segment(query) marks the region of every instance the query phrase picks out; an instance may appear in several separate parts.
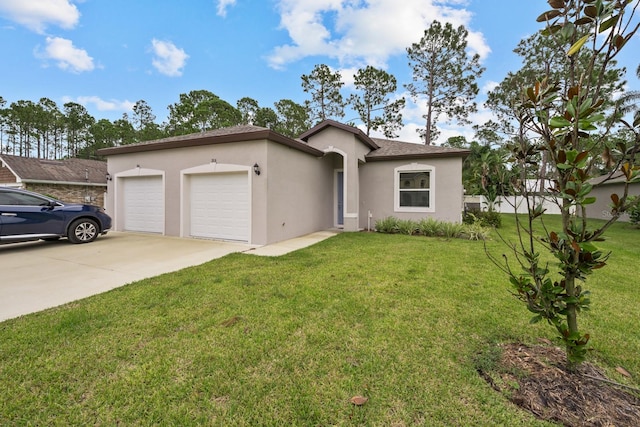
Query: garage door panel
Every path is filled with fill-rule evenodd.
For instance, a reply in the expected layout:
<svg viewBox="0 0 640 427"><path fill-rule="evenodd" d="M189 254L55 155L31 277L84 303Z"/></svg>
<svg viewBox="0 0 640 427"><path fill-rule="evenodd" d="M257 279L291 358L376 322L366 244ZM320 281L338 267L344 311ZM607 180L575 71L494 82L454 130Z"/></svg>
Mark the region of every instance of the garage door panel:
<svg viewBox="0 0 640 427"><path fill-rule="evenodd" d="M192 175L191 180L191 236L228 240L249 241L249 195L248 176L247 172L236 173Z"/></svg>
<svg viewBox="0 0 640 427"><path fill-rule="evenodd" d="M124 193L124 230L131 231L162 233L164 230L164 204L162 176L150 176L148 177L137 177L125 178L123 187Z"/></svg>

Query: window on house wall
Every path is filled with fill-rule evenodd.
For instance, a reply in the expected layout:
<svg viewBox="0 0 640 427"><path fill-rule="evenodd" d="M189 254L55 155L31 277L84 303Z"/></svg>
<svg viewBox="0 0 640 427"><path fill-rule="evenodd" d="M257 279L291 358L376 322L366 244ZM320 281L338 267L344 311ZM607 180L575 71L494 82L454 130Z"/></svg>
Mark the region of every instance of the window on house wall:
<svg viewBox="0 0 640 427"><path fill-rule="evenodd" d="M427 165L412 164L401 167L395 169L395 210L399 212L429 212L434 211L433 192L433 180L434 168Z"/></svg>

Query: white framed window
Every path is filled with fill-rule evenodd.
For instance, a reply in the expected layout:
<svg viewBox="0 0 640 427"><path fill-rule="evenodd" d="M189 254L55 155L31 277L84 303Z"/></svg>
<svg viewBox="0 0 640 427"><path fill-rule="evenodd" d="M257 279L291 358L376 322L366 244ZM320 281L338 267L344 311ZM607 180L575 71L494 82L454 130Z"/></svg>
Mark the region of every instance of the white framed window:
<svg viewBox="0 0 640 427"><path fill-rule="evenodd" d="M395 177L394 182L394 210L397 212L435 212L434 197L435 167L428 165L413 163L413 164L401 166L394 169L394 173Z"/></svg>

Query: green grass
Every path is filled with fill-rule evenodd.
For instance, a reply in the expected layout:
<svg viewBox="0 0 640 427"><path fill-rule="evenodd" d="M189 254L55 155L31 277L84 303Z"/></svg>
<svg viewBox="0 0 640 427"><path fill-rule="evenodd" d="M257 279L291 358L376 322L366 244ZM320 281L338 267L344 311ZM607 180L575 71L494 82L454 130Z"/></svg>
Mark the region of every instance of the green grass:
<svg viewBox="0 0 640 427"><path fill-rule="evenodd" d="M481 242L371 233L344 233L309 248L274 259L237 253L196 267L138 282L67 306L0 323L0 425L226 425L237 426L276 425L356 425L393 426L484 425L527 426L544 425L491 389L476 373L477 356L499 341L520 341L536 344L539 337L554 338L554 332L547 324L528 325L530 314L511 295L507 279L488 261ZM623 224L615 224L602 248L615 250L607 267L593 274L586 287L593 292L592 311L581 317L582 328L592 334L590 360L605 368L612 379L638 386L614 372L617 365L626 368L636 379L640 374L640 318L637 276L640 231ZM357 394L370 398L363 406L353 406L348 400ZM487 246L497 254L507 251L496 237ZM512 216L503 219L503 233L513 236Z"/></svg>

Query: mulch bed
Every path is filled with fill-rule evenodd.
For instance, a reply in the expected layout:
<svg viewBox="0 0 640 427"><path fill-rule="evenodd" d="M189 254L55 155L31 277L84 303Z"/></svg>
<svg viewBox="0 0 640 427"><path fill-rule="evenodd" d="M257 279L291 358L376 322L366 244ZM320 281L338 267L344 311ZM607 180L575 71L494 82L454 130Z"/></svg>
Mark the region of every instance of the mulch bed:
<svg viewBox="0 0 640 427"><path fill-rule="evenodd" d="M492 387L506 396L514 403L532 413L538 418L568 426L640 426L640 394L637 389L617 384L607 379L603 373L590 363L584 362L575 373L568 372L564 365L566 360L564 350L547 345L531 346L520 344L503 344L501 348L501 357L493 372L478 371Z"/></svg>

